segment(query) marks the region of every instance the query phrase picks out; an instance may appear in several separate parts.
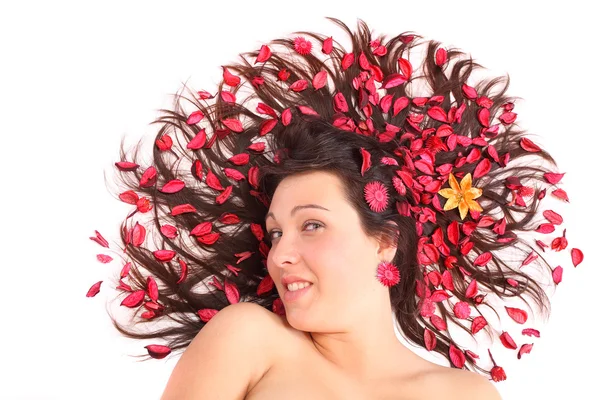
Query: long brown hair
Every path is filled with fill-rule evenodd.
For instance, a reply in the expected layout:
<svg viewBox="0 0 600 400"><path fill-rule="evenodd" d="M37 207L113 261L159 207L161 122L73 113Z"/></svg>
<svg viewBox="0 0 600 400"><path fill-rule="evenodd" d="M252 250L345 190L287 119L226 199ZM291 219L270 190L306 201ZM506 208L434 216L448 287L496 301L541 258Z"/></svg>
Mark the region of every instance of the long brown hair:
<svg viewBox="0 0 600 400"><path fill-rule="evenodd" d="M370 235L382 235L399 243L395 260L402 277L400 284L390 288L390 297L401 334L415 345L426 347L425 330L436 333L435 351L450 359L450 344L457 346L447 329L439 329L421 309L433 291L445 287L435 280L450 277L454 288L451 299L437 302L441 319L452 322L474 337L467 319L456 318L450 300L468 303L472 308L490 307L482 293L492 293L501 298L530 298L534 307L546 315L549 311L548 297L535 278L521 270L522 259L511 262L496 256L499 250L520 248L524 255L535 254L544 274L553 272L541 253L518 234L539 228L538 205L548 183L543 174L556 171L554 159L545 151L522 145L525 133L513 123L503 123L499 134L490 126L482 130L481 108L487 108L490 118L511 108L515 98L504 95L510 79L503 77L469 83L472 72L481 66L455 48L440 52L441 44L407 31L388 40L372 37L368 26L360 19L356 33L336 18L328 18L349 33L353 48L347 53L335 40L325 63L312 52L298 57L294 40L286 38L270 41L269 47L282 49L272 53L267 62L254 63L255 58L264 56L264 49L241 54L242 62L223 66L224 77L214 97L202 91L177 96L172 110L162 110L151 162L145 166L137 145L130 158L121 142L121 161L133 164L118 163L119 197L137 207L122 223L120 238L129 263L115 281L120 280L121 299L141 290L142 298L126 303L139 311L133 323L121 324L111 315L112 323L123 335L136 339L162 339L171 350L184 349L214 314L233 302L252 302L276 311L279 296L268 276L265 263L270 241L264 233L264 220L272 195L283 178L301 172L321 170L332 172L343 181L347 200L358 212L363 229ZM390 185L398 170L409 172L416 183L424 174L410 162L423 148L435 154L435 166L450 165L456 177L474 173L480 159L491 159L490 171L474 179L472 185L483 189L481 197L482 215L494 215L493 224L463 221L456 210L442 212L434 206L443 197L424 190L420 183L401 191ZM353 87L355 78L365 71L365 62L384 77L399 73L398 59L408 60L412 48L425 43L425 52L421 69L415 69L405 83L387 88L394 106L369 105L369 92ZM386 183L392 206L381 212L374 212L366 204L362 193L366 184L374 179ZM330 84L318 89L289 90L289 84L302 80L310 82L319 71L326 71ZM432 104L456 112L463 105L461 117L445 123L427 113ZM457 143L450 149L435 133L443 125L450 126ZM363 177L361 149L369 150L374 165ZM453 221L461 227L459 244L450 242L447 233ZM310 32L295 32L317 43L325 43L328 36ZM236 77L251 84L252 94L240 101L242 85L236 84ZM154 232L152 245L145 230L132 216L149 216L145 228ZM437 259L425 266L419 251L439 252ZM448 171L435 170L429 176L445 185L448 179ZM490 373L467 355L465 367L484 373ZM485 265L476 265L474 258L489 251L494 255ZM430 90L412 94L413 84L423 79ZM472 279L478 281L478 296L466 292ZM526 205L508 201L520 193L529 200ZM477 92L477 101L465 94L466 85ZM402 108L395 102L405 97L410 101ZM424 115L422 122L410 119L416 113ZM435 222L427 218L426 208L435 214ZM442 244L431 239L442 231ZM340 111L341 95L349 109ZM173 320L167 326L156 323L167 318ZM383 156L398 163L379 163ZM392 221L399 227L398 233L388 222ZM485 146L475 139L485 137ZM435 95L440 103L430 102ZM356 57L349 63L350 52Z"/></svg>

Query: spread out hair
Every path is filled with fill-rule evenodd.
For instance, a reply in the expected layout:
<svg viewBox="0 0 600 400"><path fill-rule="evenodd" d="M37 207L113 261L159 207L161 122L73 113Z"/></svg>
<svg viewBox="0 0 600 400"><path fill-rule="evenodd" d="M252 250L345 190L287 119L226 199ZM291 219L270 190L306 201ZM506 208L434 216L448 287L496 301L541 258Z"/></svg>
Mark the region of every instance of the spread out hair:
<svg viewBox="0 0 600 400"><path fill-rule="evenodd" d="M114 164L119 199L132 207L121 226L118 244L112 245L98 232L91 239L123 260L111 276L121 305L134 311L133 319L125 323L110 315L115 328L128 338L156 340L145 348L143 357L160 359L186 346L217 312L230 304L249 301L284 316L285 309L265 264L271 244L263 226L274 191L285 177L311 171L325 171L335 174L343 183L345 198L358 213L363 230L369 235L380 235L398 244L395 258L374 267L373 276L388 288L399 332L411 343L444 356L451 367L473 370L499 381L507 377L488 349L485 361L480 351L453 338L451 326L464 330L477 344L484 336L495 337L519 358L530 351L540 331L528 326L532 312L549 314L548 278L551 290L561 282L563 267L550 265L546 255L569 251L574 268L583 260L583 253L568 242L560 213L540 205L545 201L569 202L566 191L560 187L563 175L552 156L516 124L515 97L507 97L508 77L496 77L474 81L472 74L482 67L461 51L410 32L376 38L361 19L355 33L336 18L328 18L348 34L352 47L346 50L334 36L298 31L292 37L273 40L250 52L240 54L240 62L222 66L222 78L216 91L202 90L177 95L172 110L164 110L154 123L161 127L152 144L152 155L141 154L141 142L129 153L121 144L120 161ZM110 254L97 254L99 262L117 264ZM90 287L87 297L95 297L103 280Z"/></svg>

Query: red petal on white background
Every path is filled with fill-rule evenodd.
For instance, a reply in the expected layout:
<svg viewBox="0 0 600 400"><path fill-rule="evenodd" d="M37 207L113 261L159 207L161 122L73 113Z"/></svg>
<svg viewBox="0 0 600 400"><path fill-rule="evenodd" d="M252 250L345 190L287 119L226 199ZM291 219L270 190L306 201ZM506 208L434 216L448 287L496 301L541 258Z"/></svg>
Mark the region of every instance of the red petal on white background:
<svg viewBox="0 0 600 400"><path fill-rule="evenodd" d="M470 283L466 291L466 297L469 298L474 298L477 293L478 289L477 285L477 281L473 279Z"/></svg>
<svg viewBox="0 0 600 400"><path fill-rule="evenodd" d="M527 138L522 138L520 141L520 146L525 150L529 152L538 152L542 149L538 146L529 139Z"/></svg>
<svg viewBox="0 0 600 400"><path fill-rule="evenodd" d="M132 162L122 161L121 162L117 162L114 164L118 167L117 168L123 171L132 171L138 168L140 166L137 164Z"/></svg>
<svg viewBox="0 0 600 400"><path fill-rule="evenodd" d="M227 68L222 66L223 70L223 79L226 84L233 87L237 86L240 82L241 81L240 77L233 75Z"/></svg>
<svg viewBox="0 0 600 400"><path fill-rule="evenodd" d="M341 63L342 68L344 71L354 64L354 62L355 58L353 53L346 53L343 57Z"/></svg>
<svg viewBox="0 0 600 400"><path fill-rule="evenodd" d="M86 297L93 297L99 292L100 288L101 285L103 281L99 281L91 286L88 291L86 295Z"/></svg>
<svg viewBox="0 0 600 400"><path fill-rule="evenodd" d="M522 334L524 335L531 336L540 337L540 332L536 329L530 328L526 328L522 330Z"/></svg>
<svg viewBox="0 0 600 400"><path fill-rule="evenodd" d="M557 184L562 179L565 174L566 173L545 173L544 176L545 179L548 183L553 184Z"/></svg>
<svg viewBox="0 0 600 400"><path fill-rule="evenodd" d="M186 121L187 124L189 125L193 125L201 121L204 117L204 115L201 110L197 110L197 111L192 112L188 117Z"/></svg>
<svg viewBox="0 0 600 400"><path fill-rule="evenodd" d="M447 59L447 51L443 48L438 48L435 53L435 64L438 66L442 66L446 63Z"/></svg>
<svg viewBox="0 0 600 400"><path fill-rule="evenodd" d="M424 336L425 346L428 351L431 351L436 347L437 341L435 334L430 330L426 328L425 328L424 332Z"/></svg>
<svg viewBox="0 0 600 400"><path fill-rule="evenodd" d="M471 327L471 331L474 335L475 334L485 327L488 324L486 319L482 316L478 316L474 318L473 319Z"/></svg>
<svg viewBox="0 0 600 400"><path fill-rule="evenodd" d="M100 233L96 230L95 231L95 237L90 237L90 239L94 241L103 247L108 248L109 248L109 244L108 243Z"/></svg>
<svg viewBox="0 0 600 400"><path fill-rule="evenodd" d="M330 54L333 48L333 41L332 37L329 37L323 41L322 52L325 54Z"/></svg>
<svg viewBox="0 0 600 400"><path fill-rule="evenodd" d="M472 87L468 85L466 83L462 85L462 90L465 95L468 99L472 100L476 99L478 95L476 90Z"/></svg>
<svg viewBox="0 0 600 400"><path fill-rule="evenodd" d="M259 53L254 64L258 62L263 62L267 61L270 57L271 55L271 51L268 45L262 45L259 51Z"/></svg>
<svg viewBox="0 0 600 400"><path fill-rule="evenodd" d="M108 263L112 261L113 259L112 257L104 254L97 254L97 256L96 256L99 262L100 261L102 263Z"/></svg>
<svg viewBox="0 0 600 400"><path fill-rule="evenodd" d="M196 150L201 148L206 144L206 140L207 136L206 135L205 128L202 128L194 137L191 141L187 143L186 148L189 149Z"/></svg>
<svg viewBox="0 0 600 400"><path fill-rule="evenodd" d="M553 224L549 223L543 223L542 225L541 223L535 231L541 233L546 234L551 233L555 231L555 228Z"/></svg>
<svg viewBox="0 0 600 400"><path fill-rule="evenodd" d="M157 284L155 280L152 276L148 276L147 279L146 288L148 295L153 301L157 301L158 299L158 288Z"/></svg>
<svg viewBox="0 0 600 400"><path fill-rule="evenodd" d="M230 119L223 119L221 122L228 128L232 131L239 133L243 131L243 126L240 120L232 118Z"/></svg>
<svg viewBox="0 0 600 400"><path fill-rule="evenodd" d="M406 78L406 79L410 79L413 69L411 64L408 60L403 58L399 58L398 61L398 65L401 72Z"/></svg>
<svg viewBox="0 0 600 400"><path fill-rule="evenodd" d="M431 294L430 299L431 301L435 302L439 302L447 300L450 297L448 293L444 290L436 290Z"/></svg>
<svg viewBox="0 0 600 400"><path fill-rule="evenodd" d="M492 254L489 252L484 252L477 256L473 263L476 266L485 266L492 258Z"/></svg>
<svg viewBox="0 0 600 400"><path fill-rule="evenodd" d="M160 226L160 232L165 236L171 239L173 239L178 236L178 231L176 227L172 225L168 224L167 224Z"/></svg>
<svg viewBox="0 0 600 400"><path fill-rule="evenodd" d="M434 327L440 331L448 330L447 329L447 325L446 321L437 315L436 316L435 314L430 317L430 321Z"/></svg>
<svg viewBox="0 0 600 400"><path fill-rule="evenodd" d="M500 335L500 339L502 343L506 348L511 349L515 349L518 347L517 346L513 339L508 332L504 332Z"/></svg>
<svg viewBox="0 0 600 400"><path fill-rule="evenodd" d="M466 360L465 359L465 354L455 346L451 344L450 343L449 354L452 364L458 368L463 368Z"/></svg>
<svg viewBox="0 0 600 400"><path fill-rule="evenodd" d="M529 354L533 346L533 344L523 344L520 348L517 355L517 358L520 359L523 354Z"/></svg>
<svg viewBox="0 0 600 400"><path fill-rule="evenodd" d="M236 95L231 92L225 90L221 90L220 95L223 100L224 101L228 103L235 103L236 101Z"/></svg>
<svg viewBox="0 0 600 400"><path fill-rule="evenodd" d="M576 267L582 262L584 257L583 253L580 249L576 248L572 248L571 251L571 256L574 267Z"/></svg>
<svg viewBox="0 0 600 400"><path fill-rule="evenodd" d="M133 246L138 247L142 245L145 239L146 234L146 230L144 226L136 222L136 223L132 231L131 242Z"/></svg>
<svg viewBox="0 0 600 400"><path fill-rule="evenodd" d="M146 345L148 346L143 347L147 349L149 355L153 358L157 359L161 359L165 357L169 354L170 354L171 350L169 347L161 345Z"/></svg>
<svg viewBox="0 0 600 400"><path fill-rule="evenodd" d="M546 210L543 212L543 216L551 223L555 225L559 225L562 224L563 220L562 216L552 210Z"/></svg>
<svg viewBox="0 0 600 400"><path fill-rule="evenodd" d="M567 193L562 189L556 189L550 193L553 193L551 194L558 198L567 202L569 202L569 199Z"/></svg>
<svg viewBox="0 0 600 400"><path fill-rule="evenodd" d="M526 322L528 317L527 313L524 310L517 308L505 306L505 308L509 316L516 322L520 324L522 324Z"/></svg>

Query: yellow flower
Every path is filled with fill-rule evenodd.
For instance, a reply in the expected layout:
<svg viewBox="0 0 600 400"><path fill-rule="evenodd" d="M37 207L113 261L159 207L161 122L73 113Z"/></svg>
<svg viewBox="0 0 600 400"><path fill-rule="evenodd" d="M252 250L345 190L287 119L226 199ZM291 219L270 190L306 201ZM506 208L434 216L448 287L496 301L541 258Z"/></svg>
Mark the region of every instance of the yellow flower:
<svg viewBox="0 0 600 400"><path fill-rule="evenodd" d="M473 187L471 187L472 181L471 173L467 173L461 180L460 187L454 175L450 172L449 181L451 188L447 188L441 189L438 193L442 196L448 199L443 208L445 211L454 209L458 206L461 218L464 219L467 214L469 209L479 211L483 211L482 207L474 200L482 195L482 189Z"/></svg>

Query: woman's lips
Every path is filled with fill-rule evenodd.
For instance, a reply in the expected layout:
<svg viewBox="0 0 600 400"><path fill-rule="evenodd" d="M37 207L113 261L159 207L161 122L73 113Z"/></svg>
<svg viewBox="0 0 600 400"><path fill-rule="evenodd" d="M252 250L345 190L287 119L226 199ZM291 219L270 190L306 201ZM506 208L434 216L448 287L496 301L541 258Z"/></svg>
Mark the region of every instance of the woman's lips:
<svg viewBox="0 0 600 400"><path fill-rule="evenodd" d="M313 284L310 284L304 288L293 291L288 290L288 288L284 286L284 300L287 302L293 302L298 300L307 294L312 288Z"/></svg>

